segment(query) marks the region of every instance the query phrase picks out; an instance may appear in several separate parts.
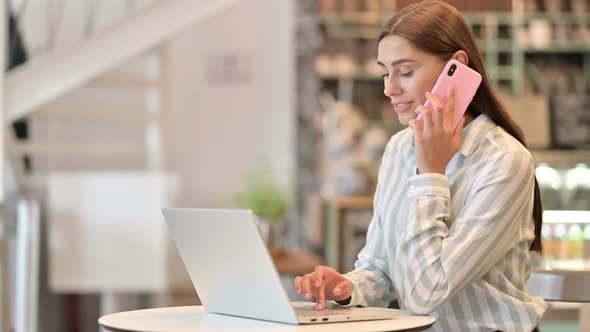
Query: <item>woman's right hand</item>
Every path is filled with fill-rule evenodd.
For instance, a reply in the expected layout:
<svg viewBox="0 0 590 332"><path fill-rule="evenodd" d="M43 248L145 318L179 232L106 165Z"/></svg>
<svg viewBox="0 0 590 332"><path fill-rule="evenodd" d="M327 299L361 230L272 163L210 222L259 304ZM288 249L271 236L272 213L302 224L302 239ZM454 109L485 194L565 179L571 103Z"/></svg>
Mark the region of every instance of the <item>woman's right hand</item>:
<svg viewBox="0 0 590 332"><path fill-rule="evenodd" d="M295 287L299 294L304 294L305 298L309 300L315 294L318 310L323 310L327 300L342 301L349 299L353 290L353 285L351 281L347 279L341 274L334 269L323 265L320 265L315 268L314 272L301 276L297 276L294 281Z"/></svg>

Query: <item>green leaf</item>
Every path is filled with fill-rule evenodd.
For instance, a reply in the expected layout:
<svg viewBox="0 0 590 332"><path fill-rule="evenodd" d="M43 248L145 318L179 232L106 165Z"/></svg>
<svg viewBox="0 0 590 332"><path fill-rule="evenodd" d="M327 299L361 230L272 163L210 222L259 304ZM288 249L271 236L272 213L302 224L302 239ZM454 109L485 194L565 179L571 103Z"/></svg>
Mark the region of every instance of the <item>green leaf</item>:
<svg viewBox="0 0 590 332"><path fill-rule="evenodd" d="M238 207L252 210L259 217L271 222L282 218L287 213L289 206L289 196L287 190L279 186L266 168L251 174L247 177L245 190L241 192L236 193L233 198L234 202Z"/></svg>

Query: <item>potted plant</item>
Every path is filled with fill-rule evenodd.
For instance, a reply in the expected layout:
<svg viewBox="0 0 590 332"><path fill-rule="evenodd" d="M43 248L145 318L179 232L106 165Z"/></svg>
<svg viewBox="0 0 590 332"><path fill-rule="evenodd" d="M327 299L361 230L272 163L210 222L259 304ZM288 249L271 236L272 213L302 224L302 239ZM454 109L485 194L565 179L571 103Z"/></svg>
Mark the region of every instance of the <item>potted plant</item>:
<svg viewBox="0 0 590 332"><path fill-rule="evenodd" d="M258 218L258 226L263 238L268 245L278 245L283 235L284 225L283 217L287 213L289 206L289 196L286 189L278 185L275 179L271 176L270 171L265 168L249 175L246 179L246 185L244 190L234 195L234 202L238 208L250 209Z"/></svg>

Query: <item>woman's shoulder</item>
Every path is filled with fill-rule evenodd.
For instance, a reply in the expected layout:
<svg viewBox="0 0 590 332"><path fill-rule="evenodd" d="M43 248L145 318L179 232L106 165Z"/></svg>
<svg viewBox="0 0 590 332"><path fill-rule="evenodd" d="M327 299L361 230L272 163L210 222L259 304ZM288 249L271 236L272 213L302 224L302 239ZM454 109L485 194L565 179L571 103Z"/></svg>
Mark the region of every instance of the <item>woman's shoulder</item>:
<svg viewBox="0 0 590 332"><path fill-rule="evenodd" d="M493 163L503 159L508 158L516 162L533 165L534 164L532 156L529 150L513 136L508 133L500 126L495 126L490 130L488 131L473 153L472 158L479 161L484 162L488 161Z"/></svg>
<svg viewBox="0 0 590 332"><path fill-rule="evenodd" d="M462 166L467 174L464 178L471 182L474 190L487 184L500 182L507 179L511 179L515 181L533 176L535 171L534 163L530 153L527 148L511 135L505 131L502 127L494 125L482 138L471 154L465 157L464 162Z"/></svg>
<svg viewBox="0 0 590 332"><path fill-rule="evenodd" d="M508 133L501 126L496 126L485 136L488 142L499 154L514 153L522 154L532 159L530 152L526 147L513 136Z"/></svg>

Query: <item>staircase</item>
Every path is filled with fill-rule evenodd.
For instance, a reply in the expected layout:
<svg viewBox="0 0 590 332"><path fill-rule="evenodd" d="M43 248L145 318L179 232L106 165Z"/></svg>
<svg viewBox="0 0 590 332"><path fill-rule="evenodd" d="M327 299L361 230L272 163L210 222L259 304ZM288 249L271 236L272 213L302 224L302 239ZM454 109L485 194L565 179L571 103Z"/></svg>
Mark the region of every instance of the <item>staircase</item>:
<svg viewBox="0 0 590 332"><path fill-rule="evenodd" d="M205 1L183 0L167 0L157 2L132 14L121 22L99 34L91 36L76 47L58 50L37 57L8 73L5 80L6 120L11 121L22 117L33 111L42 105L82 85L90 80L157 46L200 20L211 16L238 1L236 0L215 0Z"/></svg>
<svg viewBox="0 0 590 332"><path fill-rule="evenodd" d="M31 157L35 186L41 185L46 175L52 172L62 172L107 170L160 170L162 165L161 156L161 130L163 121L162 102L164 98L161 83L161 58L160 49L156 48L89 80L82 85L63 93L28 113L30 137L26 142L14 141L7 149L14 156L27 155Z"/></svg>
<svg viewBox="0 0 590 332"><path fill-rule="evenodd" d="M26 154L33 160L35 187L43 184L43 175L51 171L96 169L140 169L159 170L162 166L162 126L163 122L161 81L162 75L162 51L159 46L194 23L218 13L238 1L234 0L197 1L188 0L144 1L134 6L126 5L118 15L111 14L115 22L103 22L101 27L91 28L100 18L91 16L101 12L91 5L102 1L86 1L87 15L87 22L79 23L78 30L85 29L85 33L72 33L83 39L74 43L66 37L48 33L46 44L54 47L39 55L37 50L31 60L7 73L5 77L5 123L11 123L26 116L30 121L32 138L24 143L7 139L7 158L17 159ZM83 3L76 0L63 3L62 9ZM23 169L17 169L18 178L24 180ZM46 1L49 10L51 1Z"/></svg>

